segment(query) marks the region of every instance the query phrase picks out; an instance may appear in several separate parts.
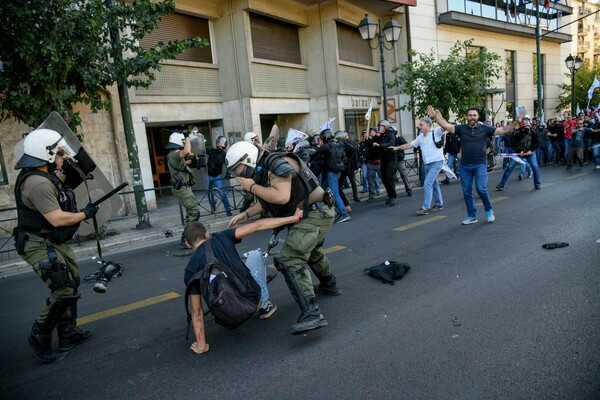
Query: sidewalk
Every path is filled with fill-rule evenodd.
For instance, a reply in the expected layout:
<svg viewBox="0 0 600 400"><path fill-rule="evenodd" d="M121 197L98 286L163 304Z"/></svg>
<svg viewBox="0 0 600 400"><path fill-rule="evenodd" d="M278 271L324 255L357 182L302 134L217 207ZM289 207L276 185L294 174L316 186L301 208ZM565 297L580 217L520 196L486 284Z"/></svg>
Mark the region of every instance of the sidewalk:
<svg viewBox="0 0 600 400"><path fill-rule="evenodd" d="M166 243L171 242L175 244L179 242L184 227L181 221L179 206L175 198L169 195L164 197L160 202L157 209L149 211L149 216L151 227L146 229L136 230L135 227L138 223L138 215L121 216L113 218L105 224L108 236L100 241L103 256L113 250L126 248L142 243ZM15 273L32 268L15 252L9 252L0 262L0 276ZM223 211L215 214L203 213L200 219L207 227L218 230L226 227L230 219ZM95 240L89 240L79 243L75 242L71 246L79 260L86 257L97 256L97 244ZM12 240L4 248L13 248Z"/></svg>

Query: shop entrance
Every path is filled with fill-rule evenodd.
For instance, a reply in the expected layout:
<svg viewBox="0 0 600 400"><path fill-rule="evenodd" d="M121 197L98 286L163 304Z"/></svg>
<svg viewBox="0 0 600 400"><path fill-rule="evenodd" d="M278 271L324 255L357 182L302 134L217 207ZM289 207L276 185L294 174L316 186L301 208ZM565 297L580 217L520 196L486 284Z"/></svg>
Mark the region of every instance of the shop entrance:
<svg viewBox="0 0 600 400"><path fill-rule="evenodd" d="M195 127L203 134L206 141L205 145L208 147L214 144L217 137L223 134L222 120L214 120L212 121L197 121L175 122L156 124L146 124L146 130L153 181L155 188L165 187L170 186L170 175L167 163L167 155L169 151L165 149L171 134L176 131L181 132L185 130L190 131ZM205 188L207 184L206 171L206 167L201 162L201 166L196 172L196 184L195 188ZM160 196L165 192L159 191ZM202 156L206 154L198 154Z"/></svg>

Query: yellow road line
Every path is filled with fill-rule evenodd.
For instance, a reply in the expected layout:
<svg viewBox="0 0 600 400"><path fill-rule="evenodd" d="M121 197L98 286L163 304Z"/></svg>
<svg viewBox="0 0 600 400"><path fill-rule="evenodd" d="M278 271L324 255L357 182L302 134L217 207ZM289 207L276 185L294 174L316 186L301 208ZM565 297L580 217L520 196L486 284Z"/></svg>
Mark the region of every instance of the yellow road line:
<svg viewBox="0 0 600 400"><path fill-rule="evenodd" d="M432 217L431 217L409 224L400 227L394 228L391 230L399 231L403 231L419 226L445 218L446 218L446 216L440 215Z"/></svg>
<svg viewBox="0 0 600 400"><path fill-rule="evenodd" d="M325 254L328 254L347 248L343 246L333 246L331 247L323 250L324 255Z"/></svg>
<svg viewBox="0 0 600 400"><path fill-rule="evenodd" d="M490 203L494 203L508 199L510 198L506 196L498 196L500 197L491 198L490 196ZM478 203L474 204L479 207L484 205L481 203L483 202L478 202Z"/></svg>
<svg viewBox="0 0 600 400"><path fill-rule="evenodd" d="M332 253L336 251L342 250L346 248L345 246L333 246L323 250L324 255L325 254L329 254ZM275 268L274 264L269 264L268 263L267 268L275 269Z"/></svg>
<svg viewBox="0 0 600 400"><path fill-rule="evenodd" d="M568 177L565 179L573 179L581 177L586 175L588 173L578 173L580 174L576 174Z"/></svg>
<svg viewBox="0 0 600 400"><path fill-rule="evenodd" d="M174 292L170 292L163 295L150 298L129 304L104 311L78 318L76 324L81 325L85 324L110 317L138 309L169 300L180 297L180 294Z"/></svg>

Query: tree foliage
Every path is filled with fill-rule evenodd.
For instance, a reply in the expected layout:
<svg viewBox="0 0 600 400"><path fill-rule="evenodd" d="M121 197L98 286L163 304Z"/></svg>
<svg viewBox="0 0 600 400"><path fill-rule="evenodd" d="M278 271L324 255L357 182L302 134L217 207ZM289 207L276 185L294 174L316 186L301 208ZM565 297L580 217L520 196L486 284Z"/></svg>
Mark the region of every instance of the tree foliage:
<svg viewBox="0 0 600 400"><path fill-rule="evenodd" d="M575 101L575 105L579 104L582 110L584 110L588 103L588 91L594 81L595 76L600 75L600 64L596 65L592 68L584 64L575 74L574 95ZM572 77L570 72L564 75L568 77L568 83L564 83L560 85L561 93L559 96L559 102L556 107L556 112L560 113L565 110L571 112L571 87ZM600 89L595 89L593 96L590 102L591 106L596 107L600 102Z"/></svg>
<svg viewBox="0 0 600 400"><path fill-rule="evenodd" d="M110 102L102 97L99 89L107 88L115 83L124 83L129 87L148 87L155 78L154 73L160 69L160 61L175 57L187 48L207 45L206 39L196 38L157 44L154 48L144 49L139 46L139 40L157 27L161 17L175 10L174 0L167 0L157 3L147 0L2 0L0 7L0 120L14 118L30 126L38 126L51 111L58 111L74 131L81 123L79 113L73 111L73 105L79 103L88 104L93 112L110 107ZM111 36L111 32L121 32L119 45Z"/></svg>
<svg viewBox="0 0 600 400"><path fill-rule="evenodd" d="M450 110L459 116L464 116L469 108L474 107L479 109L485 96L486 90L498 79L503 68L500 63L500 56L483 48L477 47L472 47L473 39L463 41L457 41L452 47L448 56L438 61L433 49L429 54L422 53L411 50L409 52L413 60L400 65L393 70L397 77L387 86L391 88L398 87L401 92L407 94L412 98L409 102L399 107L399 110L409 110L414 108L417 116L426 115L426 105L431 105L440 110L445 118L449 118Z"/></svg>

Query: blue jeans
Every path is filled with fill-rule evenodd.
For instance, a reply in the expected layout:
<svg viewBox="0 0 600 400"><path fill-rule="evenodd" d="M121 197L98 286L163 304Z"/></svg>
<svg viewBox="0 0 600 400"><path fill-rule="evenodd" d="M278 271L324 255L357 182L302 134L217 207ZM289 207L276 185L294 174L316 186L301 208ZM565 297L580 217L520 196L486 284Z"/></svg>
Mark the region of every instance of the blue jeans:
<svg viewBox="0 0 600 400"><path fill-rule="evenodd" d="M463 194L467 210L468 217L476 218L476 212L477 212L473 195L473 181L475 181L476 190L483 203L486 212L491 210L492 208L487 187L488 176L486 164L462 164L461 162L459 169Z"/></svg>
<svg viewBox="0 0 600 400"><path fill-rule="evenodd" d="M448 163L447 163L449 168L456 172L458 172L458 170L460 166L460 161L457 157L457 155L448 153L447 155L448 157ZM458 160L456 170L454 170L454 164L455 160ZM449 175L446 172L446 179L450 179Z"/></svg>
<svg viewBox="0 0 600 400"><path fill-rule="evenodd" d="M218 190L222 199L223 204L226 211L230 211L231 207L229 201L225 192L223 189L223 180L221 176L213 177L209 175L208 178L208 186L207 191L209 203L212 207L216 204L214 195L212 192L213 187L216 187Z"/></svg>
<svg viewBox="0 0 600 400"><path fill-rule="evenodd" d="M367 169L368 173L367 173L369 184L369 198L374 198L376 194L380 192L380 164L367 164Z"/></svg>
<svg viewBox="0 0 600 400"><path fill-rule="evenodd" d="M339 213L343 216L347 215L344 204L340 196L339 191L339 187L338 182L341 172L327 171L326 176L327 181L323 189L330 188L334 198L334 202L337 209Z"/></svg>
<svg viewBox="0 0 600 400"><path fill-rule="evenodd" d="M534 151L530 156L521 158L527 163L522 165L529 165L532 170L533 174L534 183L535 187L540 185L540 176L539 167L537 163L537 159ZM518 162L512 159L511 158L509 165L505 171L503 175L499 184L500 186L504 186L506 182L515 168Z"/></svg>
<svg viewBox="0 0 600 400"><path fill-rule="evenodd" d="M566 165L571 140L570 138L568 139L565 138L564 141L564 148L563 161Z"/></svg>
<svg viewBox="0 0 600 400"><path fill-rule="evenodd" d="M424 165L425 180L424 181L424 193L423 208L428 209L431 207L432 196L435 200L434 204L439 206L443 205L442 195L438 179L439 174L443 165L443 161L436 161Z"/></svg>
<svg viewBox="0 0 600 400"><path fill-rule="evenodd" d="M600 166L600 143L596 143L593 148L593 153L595 161L595 165L596 167Z"/></svg>
<svg viewBox="0 0 600 400"><path fill-rule="evenodd" d="M266 309L269 302L269 294L267 285L266 280L266 266L260 248L259 249L251 251L247 253L247 258L245 264L248 269L255 280L260 287L261 291L260 299L262 303L261 308Z"/></svg>

